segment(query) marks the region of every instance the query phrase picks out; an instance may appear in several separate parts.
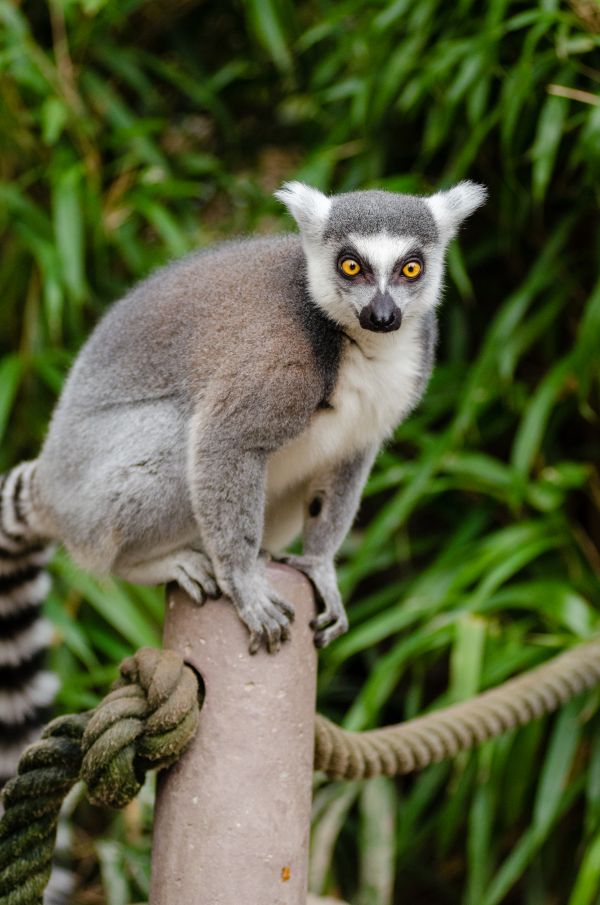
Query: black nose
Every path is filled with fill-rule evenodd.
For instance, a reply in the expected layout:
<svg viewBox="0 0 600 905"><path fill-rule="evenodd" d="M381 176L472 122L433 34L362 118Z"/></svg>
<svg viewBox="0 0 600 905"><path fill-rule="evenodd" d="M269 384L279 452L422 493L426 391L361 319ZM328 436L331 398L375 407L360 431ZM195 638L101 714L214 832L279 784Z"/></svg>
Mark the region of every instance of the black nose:
<svg viewBox="0 0 600 905"><path fill-rule="evenodd" d="M390 332L399 329L402 319L402 314L400 309L395 303L389 292L383 293L377 292L369 304L362 309L359 315L359 322L364 329L370 330L376 332Z"/></svg>
<svg viewBox="0 0 600 905"><path fill-rule="evenodd" d="M391 312L387 315L383 314L379 314L375 311L371 311L369 318L369 320L375 330L385 330L389 328L394 324L396 317L395 313Z"/></svg>

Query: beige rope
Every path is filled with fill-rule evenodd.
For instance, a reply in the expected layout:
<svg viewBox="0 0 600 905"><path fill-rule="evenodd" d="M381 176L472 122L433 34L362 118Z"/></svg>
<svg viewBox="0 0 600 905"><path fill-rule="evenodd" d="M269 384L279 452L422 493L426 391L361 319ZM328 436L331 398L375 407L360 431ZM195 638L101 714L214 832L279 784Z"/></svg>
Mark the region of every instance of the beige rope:
<svg viewBox="0 0 600 905"><path fill-rule="evenodd" d="M400 724L365 732L356 733L343 730L319 714L316 723L315 768L336 779L360 779L382 774L389 776L410 773L442 760L555 710L571 698L600 683L600 639L579 645L545 664L467 701Z"/></svg>

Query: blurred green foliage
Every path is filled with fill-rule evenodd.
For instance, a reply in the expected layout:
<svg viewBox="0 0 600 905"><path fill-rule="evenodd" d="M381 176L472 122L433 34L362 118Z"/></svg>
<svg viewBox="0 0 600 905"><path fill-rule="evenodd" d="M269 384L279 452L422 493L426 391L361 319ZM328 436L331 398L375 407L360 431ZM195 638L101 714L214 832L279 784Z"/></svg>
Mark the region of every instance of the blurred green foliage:
<svg viewBox="0 0 600 905"><path fill-rule="evenodd" d="M0 469L37 452L52 405L74 353L106 305L135 280L166 259L232 233L290 226L270 194L285 177L296 176L330 191L370 186L424 192L468 176L490 186L490 201L451 250L438 365L426 399L379 458L357 525L346 545L339 572L351 614L351 631L321 656L320 708L356 729L394 721L476 693L598 631L600 590L600 308L598 203L600 194L600 7L597 0L456 0L377 0L368 4L353 0L244 0L221 4L205 0L53 0L47 3L0 1ZM600 900L600 723L594 694L546 720L414 778L358 784L316 784L312 886L366 905L401 903L592 905ZM58 631L54 662L63 679L62 707L76 710L94 702L124 653L160 638L161 592L92 580L58 555L49 610ZM79 830L80 902L125 905L148 894L148 802L105 825L105 840L96 844Z"/></svg>

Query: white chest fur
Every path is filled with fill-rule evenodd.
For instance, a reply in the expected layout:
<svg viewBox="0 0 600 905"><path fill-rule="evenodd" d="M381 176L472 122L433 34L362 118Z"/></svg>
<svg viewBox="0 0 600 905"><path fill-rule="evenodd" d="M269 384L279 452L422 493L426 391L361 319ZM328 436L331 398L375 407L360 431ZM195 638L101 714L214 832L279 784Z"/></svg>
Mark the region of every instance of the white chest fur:
<svg viewBox="0 0 600 905"><path fill-rule="evenodd" d="M398 333L375 336L366 349L348 342L343 350L338 379L331 402L333 409L318 410L303 433L270 456L267 475L267 498L270 504L291 487L298 485L374 443L381 443L406 416L415 404L422 371L423 356L417 319L406 319Z"/></svg>

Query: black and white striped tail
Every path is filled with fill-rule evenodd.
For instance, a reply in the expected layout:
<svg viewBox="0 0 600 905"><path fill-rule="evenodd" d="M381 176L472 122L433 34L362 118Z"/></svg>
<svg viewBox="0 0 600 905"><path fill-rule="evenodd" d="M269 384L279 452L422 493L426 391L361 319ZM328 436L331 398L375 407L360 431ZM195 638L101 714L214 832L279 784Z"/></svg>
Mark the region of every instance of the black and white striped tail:
<svg viewBox="0 0 600 905"><path fill-rule="evenodd" d="M40 728L46 722L58 685L57 677L44 669L45 654L51 637L51 626L41 615L41 606L49 590L50 582L45 567L53 550L40 537L33 499L36 462L26 462L0 477L0 786L13 775L23 748L38 737Z"/></svg>

